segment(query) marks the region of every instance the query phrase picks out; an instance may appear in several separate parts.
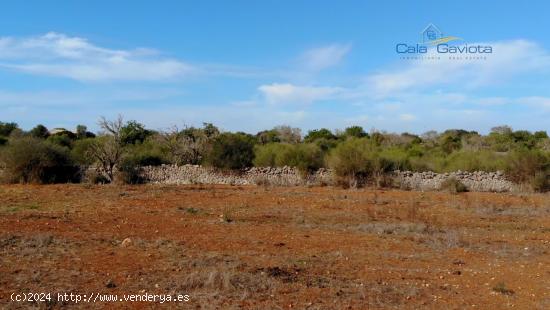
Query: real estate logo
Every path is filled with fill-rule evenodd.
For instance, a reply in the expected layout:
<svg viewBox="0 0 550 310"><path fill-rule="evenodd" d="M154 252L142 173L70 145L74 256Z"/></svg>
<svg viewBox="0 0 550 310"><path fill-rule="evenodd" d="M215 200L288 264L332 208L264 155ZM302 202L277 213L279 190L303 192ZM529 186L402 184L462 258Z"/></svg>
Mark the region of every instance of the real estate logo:
<svg viewBox="0 0 550 310"><path fill-rule="evenodd" d="M438 27L431 23L430 23L421 31L421 41L415 44L401 43L397 43L395 47L396 54L426 54L432 50L438 54L489 54L493 53L493 48L489 45L483 45L479 44L475 45L469 45L460 37L449 35L445 35Z"/></svg>

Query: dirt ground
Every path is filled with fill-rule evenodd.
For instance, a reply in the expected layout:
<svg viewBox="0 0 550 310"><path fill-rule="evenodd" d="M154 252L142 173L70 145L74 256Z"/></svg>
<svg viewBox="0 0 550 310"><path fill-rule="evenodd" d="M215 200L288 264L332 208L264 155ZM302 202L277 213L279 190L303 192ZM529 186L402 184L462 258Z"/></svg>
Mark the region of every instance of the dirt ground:
<svg viewBox="0 0 550 310"><path fill-rule="evenodd" d="M0 187L0 309L59 308L151 309L156 308L209 309L486 309L550 309L550 195L477 193L448 194L366 189L348 190L329 187L259 187L195 185L183 186L126 186L54 185L50 186L13 185ZM115 294L188 294L189 301L167 303L141 302L82 302L58 301L56 293ZM11 302L12 293L54 293L48 302Z"/></svg>

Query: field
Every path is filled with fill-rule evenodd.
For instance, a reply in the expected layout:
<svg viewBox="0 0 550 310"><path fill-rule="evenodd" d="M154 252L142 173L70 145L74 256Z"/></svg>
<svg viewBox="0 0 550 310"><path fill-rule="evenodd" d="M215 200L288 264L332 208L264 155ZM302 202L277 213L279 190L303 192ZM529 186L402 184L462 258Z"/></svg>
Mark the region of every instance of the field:
<svg viewBox="0 0 550 310"><path fill-rule="evenodd" d="M5 185L0 188L0 308L139 308L230 309L246 308L261 309L416 309L421 308L444 309L550 309L550 195L480 193L447 194L365 189L347 190L328 187L251 187L203 185L173 186ZM140 302L97 303L47 302L10 302L10 294L19 292L130 294L189 294L190 301L167 304Z"/></svg>

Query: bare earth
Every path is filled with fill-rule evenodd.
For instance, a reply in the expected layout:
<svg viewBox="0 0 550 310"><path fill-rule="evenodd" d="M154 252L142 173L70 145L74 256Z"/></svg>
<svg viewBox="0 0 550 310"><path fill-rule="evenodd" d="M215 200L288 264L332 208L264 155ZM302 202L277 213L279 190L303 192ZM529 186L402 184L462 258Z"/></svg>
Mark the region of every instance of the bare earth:
<svg viewBox="0 0 550 310"><path fill-rule="evenodd" d="M328 187L297 187L283 188L198 185L182 186L106 186L62 185L46 186L14 185L0 187L0 308L14 309L41 308L111 308L256 309L466 309L550 309L550 195L474 193L458 194L371 190L346 190ZM22 292L58 292L118 294L188 294L191 301L166 304L143 302L92 303L50 302L10 302L11 294Z"/></svg>

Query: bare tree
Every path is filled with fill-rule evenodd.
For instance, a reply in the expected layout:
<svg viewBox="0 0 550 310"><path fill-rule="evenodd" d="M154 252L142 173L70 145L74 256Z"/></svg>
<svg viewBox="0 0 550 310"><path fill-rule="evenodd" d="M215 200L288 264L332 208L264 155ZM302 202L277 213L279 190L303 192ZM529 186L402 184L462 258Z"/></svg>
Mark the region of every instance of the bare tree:
<svg viewBox="0 0 550 310"><path fill-rule="evenodd" d="M124 123L122 115L118 115L117 119L116 119L112 121L107 120L104 116L101 116L99 122L98 120L98 124L103 131L104 134L112 135L114 137L115 141L120 142L121 140L121 132L122 128L124 125Z"/></svg>
<svg viewBox="0 0 550 310"><path fill-rule="evenodd" d="M103 131L102 135L95 140L90 146L87 154L96 160L100 164L100 168L108 177L112 182L114 179L114 175L116 167L121 162L123 154L123 146L121 140L121 130L124 124L123 118L120 114L115 120L111 121L107 120L105 117L101 117L98 124Z"/></svg>
<svg viewBox="0 0 550 310"><path fill-rule="evenodd" d="M212 133L206 123L204 129L191 127L180 130L175 126L166 131L162 132L158 135L160 142L164 149L169 155L171 162L179 165L186 164L199 164L202 160L209 147L211 140L217 136L217 131Z"/></svg>
<svg viewBox="0 0 550 310"><path fill-rule="evenodd" d="M300 143L302 138L301 129L299 128L293 128L289 126L285 125L280 125L282 126L276 126L274 129L278 132L278 136L281 142L296 144L294 143Z"/></svg>
<svg viewBox="0 0 550 310"><path fill-rule="evenodd" d="M498 126L491 128L491 133L503 134L510 134L514 131L513 130L510 126L506 125L500 125L502 126Z"/></svg>

